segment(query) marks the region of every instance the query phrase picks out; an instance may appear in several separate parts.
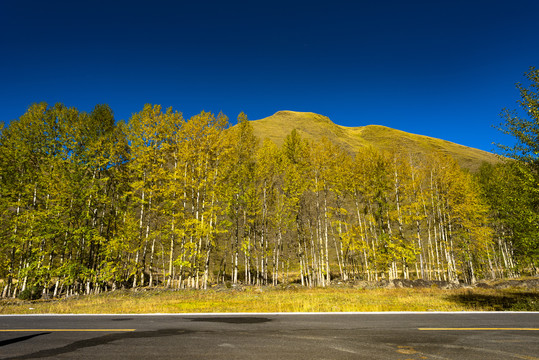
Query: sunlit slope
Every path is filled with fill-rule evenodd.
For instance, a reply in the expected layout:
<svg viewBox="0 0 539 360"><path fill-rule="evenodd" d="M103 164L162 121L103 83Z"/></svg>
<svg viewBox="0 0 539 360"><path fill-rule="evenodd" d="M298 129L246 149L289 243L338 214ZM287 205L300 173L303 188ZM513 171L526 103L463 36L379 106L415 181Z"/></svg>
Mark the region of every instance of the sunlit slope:
<svg viewBox="0 0 539 360"><path fill-rule="evenodd" d="M261 139L268 138L280 145L291 131L295 129L305 138L311 141L316 141L324 137L341 146L348 151L353 153L365 146L371 146L380 150L395 151L415 157L438 151L448 154L456 159L461 166L475 172L483 162L495 163L499 161L495 154L430 137L408 133L383 126L375 125L370 125L359 127L346 127L335 124L326 116L308 112L280 111L269 117L252 121L255 135Z"/></svg>

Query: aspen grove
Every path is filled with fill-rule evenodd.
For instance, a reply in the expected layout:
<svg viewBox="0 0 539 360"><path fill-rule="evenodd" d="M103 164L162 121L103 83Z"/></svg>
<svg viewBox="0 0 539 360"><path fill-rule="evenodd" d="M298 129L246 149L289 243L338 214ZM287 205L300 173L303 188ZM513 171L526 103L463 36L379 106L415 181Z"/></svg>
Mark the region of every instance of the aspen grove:
<svg viewBox="0 0 539 360"><path fill-rule="evenodd" d="M41 296L93 293L127 287L160 286L171 288L205 288L218 283L272 285L294 281L306 286L327 286L337 281L397 279L418 279L473 283L478 279L513 276L535 264L521 261L513 249L511 231L500 224L483 189L493 183L461 169L452 158L441 153L422 156L400 153L382 153L368 146L351 155L324 138L312 143L302 138L298 130L288 134L282 146L254 136L250 123L243 112L233 128L225 115L203 112L187 120L178 112L148 104L126 122L116 121L108 105L99 105L89 114L61 105L33 104L21 118L0 129L0 295L12 298L29 289ZM481 171L489 176L504 171Z"/></svg>

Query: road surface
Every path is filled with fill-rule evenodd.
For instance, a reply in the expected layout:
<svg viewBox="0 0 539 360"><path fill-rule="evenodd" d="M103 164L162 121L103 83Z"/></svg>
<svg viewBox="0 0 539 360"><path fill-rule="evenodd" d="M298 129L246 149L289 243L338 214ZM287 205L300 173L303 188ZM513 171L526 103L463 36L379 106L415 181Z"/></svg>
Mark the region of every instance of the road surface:
<svg viewBox="0 0 539 360"><path fill-rule="evenodd" d="M0 359L255 359L398 359L402 360L457 359L512 359L539 360L539 313L476 312L470 313L343 313L321 314L200 314L152 315L66 315L0 316Z"/></svg>

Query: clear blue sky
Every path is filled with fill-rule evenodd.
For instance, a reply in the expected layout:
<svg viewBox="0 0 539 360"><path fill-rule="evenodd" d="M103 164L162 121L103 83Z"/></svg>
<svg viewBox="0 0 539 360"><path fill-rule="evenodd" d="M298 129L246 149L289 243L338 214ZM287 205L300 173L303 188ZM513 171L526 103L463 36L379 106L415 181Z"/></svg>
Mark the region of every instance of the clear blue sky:
<svg viewBox="0 0 539 360"><path fill-rule="evenodd" d="M503 107L515 108L518 95L513 84L524 80L523 74L531 66L539 66L539 0L366 1L167 1L54 1L0 1L0 120L6 122L21 116L31 103L45 101L51 104L58 102L90 112L95 104L108 103L118 119L127 119L147 103L171 106L187 118L201 111L224 112L234 122L239 112L244 111L250 119L260 119L281 110L310 111L328 116L337 124L347 126L378 124L414 133L436 137L489 151L494 149L492 142L510 142L491 126L500 122L499 113Z"/></svg>

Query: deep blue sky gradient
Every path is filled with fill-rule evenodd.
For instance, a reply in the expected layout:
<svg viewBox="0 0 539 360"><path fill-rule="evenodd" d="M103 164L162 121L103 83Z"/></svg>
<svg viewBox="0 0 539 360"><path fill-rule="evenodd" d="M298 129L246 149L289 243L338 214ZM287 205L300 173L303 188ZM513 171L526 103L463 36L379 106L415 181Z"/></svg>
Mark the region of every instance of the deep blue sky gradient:
<svg viewBox="0 0 539 360"><path fill-rule="evenodd" d="M0 1L0 121L8 122L21 116L31 103L45 101L51 105L58 102L90 112L95 104L108 103L118 119L127 119L147 103L171 106L188 118L202 111L223 112L234 122L239 112L244 111L250 119L260 119L281 110L310 111L328 116L337 124L346 126L383 125L409 132L436 137L489 151L495 150L492 142L511 142L491 126L500 122L499 113L503 107L517 108L518 93L514 85L531 66L539 66L539 0L370 1L160 1L31 1Z"/></svg>

